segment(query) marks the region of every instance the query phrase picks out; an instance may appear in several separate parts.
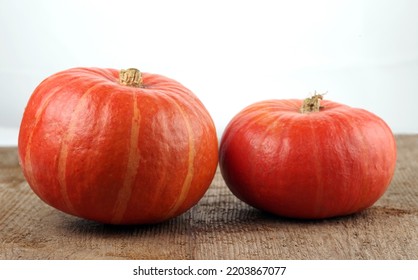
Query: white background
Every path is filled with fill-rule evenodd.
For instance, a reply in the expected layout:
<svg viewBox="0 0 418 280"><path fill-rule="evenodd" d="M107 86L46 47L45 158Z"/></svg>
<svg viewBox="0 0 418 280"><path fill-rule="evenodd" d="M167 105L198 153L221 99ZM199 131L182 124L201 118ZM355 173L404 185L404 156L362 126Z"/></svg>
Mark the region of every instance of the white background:
<svg viewBox="0 0 418 280"><path fill-rule="evenodd" d="M395 133L418 133L418 8L418 1L411 0L323 1L224 0L198 1L187 0L107 1L0 0L0 145L16 145L18 130L25 105L34 88L46 77L61 70L78 66L121 68L137 67L144 72L158 73L177 80L193 91L204 103L214 119L220 137L229 120L240 110L251 103L265 99L306 98L315 91L327 93L327 99L368 110L378 115L386 121Z"/></svg>

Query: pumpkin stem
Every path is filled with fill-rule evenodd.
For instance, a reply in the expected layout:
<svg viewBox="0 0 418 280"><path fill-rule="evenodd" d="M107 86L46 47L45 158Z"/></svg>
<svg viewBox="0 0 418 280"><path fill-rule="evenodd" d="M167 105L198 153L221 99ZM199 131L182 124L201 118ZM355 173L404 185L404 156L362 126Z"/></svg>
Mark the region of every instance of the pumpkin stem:
<svg viewBox="0 0 418 280"><path fill-rule="evenodd" d="M313 112L318 112L324 107L320 105L320 100L324 99L323 98L323 94L318 94L315 92L313 96L305 99L303 102L301 109L300 107L300 112L303 114L305 114Z"/></svg>
<svg viewBox="0 0 418 280"><path fill-rule="evenodd" d="M125 85L133 87L143 87L142 80L142 76L141 72L137 69L134 68L130 68L125 70L124 69L120 70L119 75L119 82L121 85Z"/></svg>

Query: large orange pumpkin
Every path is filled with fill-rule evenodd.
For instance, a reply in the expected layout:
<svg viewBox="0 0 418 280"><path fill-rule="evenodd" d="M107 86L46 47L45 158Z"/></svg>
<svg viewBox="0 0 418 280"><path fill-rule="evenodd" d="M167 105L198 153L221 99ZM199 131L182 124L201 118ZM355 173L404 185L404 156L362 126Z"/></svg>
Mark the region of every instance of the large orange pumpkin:
<svg viewBox="0 0 418 280"><path fill-rule="evenodd" d="M315 95L305 100L267 100L250 105L235 116L228 125L222 137L220 147L220 168L227 185L236 196L245 202L257 208L282 216L298 218L324 218L345 215L360 211L372 205L383 195L390 183L394 174L396 161L396 143L390 128L382 119L368 111L325 100L320 103L322 95Z"/></svg>
<svg viewBox="0 0 418 280"><path fill-rule="evenodd" d="M216 130L209 113L194 94L176 81L156 74L142 73L135 69L122 70L90 68L74 68L53 75L42 82L33 93L26 107L21 124L18 142L19 159L24 174L31 188L46 203L64 212L87 219L112 224L139 224L160 222L176 216L188 210L199 201L208 188L216 171L218 151Z"/></svg>

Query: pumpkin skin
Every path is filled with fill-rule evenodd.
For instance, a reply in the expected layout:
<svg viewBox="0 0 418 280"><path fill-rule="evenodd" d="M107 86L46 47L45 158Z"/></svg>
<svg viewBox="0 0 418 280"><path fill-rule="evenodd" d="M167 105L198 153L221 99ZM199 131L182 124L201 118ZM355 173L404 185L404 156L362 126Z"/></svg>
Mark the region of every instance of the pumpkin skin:
<svg viewBox="0 0 418 280"><path fill-rule="evenodd" d="M226 127L220 142L219 163L222 175L227 185L234 195L251 206L284 217L308 219L316 219L347 215L360 211L373 205L384 193L388 187L394 174L396 161L396 143L392 132L384 121L370 112L325 100L321 104L319 112L303 113L299 112L304 100L267 100L250 105L235 116Z"/></svg>
<svg viewBox="0 0 418 280"><path fill-rule="evenodd" d="M43 81L35 90L29 100L22 119L18 142L19 159L24 175L33 191L46 203L66 213L87 219L110 224L145 224L161 222L180 215L196 204L206 192L215 174L218 160L218 143L215 126L207 110L194 94L176 81L156 74L142 73L142 88L119 83L119 71L112 69L90 68L73 68L53 75Z"/></svg>

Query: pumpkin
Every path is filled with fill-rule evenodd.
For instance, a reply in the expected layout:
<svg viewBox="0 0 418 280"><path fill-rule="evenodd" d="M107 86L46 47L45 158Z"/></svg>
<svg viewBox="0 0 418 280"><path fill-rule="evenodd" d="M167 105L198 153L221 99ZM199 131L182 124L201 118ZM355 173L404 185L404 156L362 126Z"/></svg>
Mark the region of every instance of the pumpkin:
<svg viewBox="0 0 418 280"><path fill-rule="evenodd" d="M197 203L206 192L215 174L218 160L218 142L215 127L211 117L199 99L189 90L176 81L157 74L142 73L135 69L122 70L95 68L73 68L55 74L47 78L36 88L29 100L22 119L18 140L19 161L26 179L33 191L46 203L66 213L98 222L113 224L144 224L160 222L180 215Z"/></svg>
<svg viewBox="0 0 418 280"><path fill-rule="evenodd" d="M396 161L396 143L390 128L382 119L370 112L323 99L322 95L317 94L304 100L268 100L255 103L242 110L228 124L220 140L219 162L221 173L228 187L239 199L256 208L284 217L311 219L327 218L355 213L371 206L382 196L388 187L394 174Z"/></svg>

